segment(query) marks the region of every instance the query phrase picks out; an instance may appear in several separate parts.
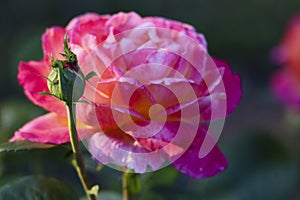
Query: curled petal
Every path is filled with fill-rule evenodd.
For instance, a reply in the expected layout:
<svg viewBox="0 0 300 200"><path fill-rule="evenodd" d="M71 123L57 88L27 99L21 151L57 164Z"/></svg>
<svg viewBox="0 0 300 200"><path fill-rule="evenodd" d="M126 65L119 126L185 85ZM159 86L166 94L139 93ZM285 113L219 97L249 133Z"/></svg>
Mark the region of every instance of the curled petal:
<svg viewBox="0 0 300 200"><path fill-rule="evenodd" d="M200 127L196 136L193 142L183 155L173 163L174 167L181 172L193 178L201 178L210 177L215 175L221 172L227 168L228 163L225 157L216 145L204 158L199 159L199 151L201 146L203 142L204 137L207 133L207 128L203 127ZM215 140L212 137L211 140Z"/></svg>

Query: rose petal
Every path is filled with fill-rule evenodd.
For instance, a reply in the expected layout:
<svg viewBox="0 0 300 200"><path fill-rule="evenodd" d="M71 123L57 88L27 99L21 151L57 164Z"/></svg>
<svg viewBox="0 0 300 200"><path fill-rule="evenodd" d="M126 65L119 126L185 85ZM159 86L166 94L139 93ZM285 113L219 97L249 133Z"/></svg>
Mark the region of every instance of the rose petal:
<svg viewBox="0 0 300 200"><path fill-rule="evenodd" d="M66 27L67 30L74 29L79 28L77 27L83 28L80 26L87 28L86 26L88 25L88 27L87 31L85 32L90 32L90 29L95 28L98 26L100 26L98 27L104 26L105 22L110 18L110 15L100 15L96 13L85 13L87 14L80 15L74 18L70 21ZM92 26L92 25L88 23L92 23L90 22L98 22ZM103 23L100 23L101 22Z"/></svg>
<svg viewBox="0 0 300 200"><path fill-rule="evenodd" d="M62 27L51 27L53 28L48 28L42 37L42 43L44 55L45 58L49 65L51 56L55 59L63 59L63 56L60 54L64 52L63 49L63 44L64 36L66 32L64 28Z"/></svg>
<svg viewBox="0 0 300 200"><path fill-rule="evenodd" d="M92 83L88 83L86 89L85 96L88 100L97 104L104 104L114 106L121 107L133 110L138 113L143 115L147 118L148 113L147 112L151 105L155 103L153 98L145 86L135 79L131 78L122 78L118 79L110 79L98 82Z"/></svg>
<svg viewBox="0 0 300 200"><path fill-rule="evenodd" d="M97 133L93 135L89 141L89 150L95 160L96 160L101 164L112 164L109 165L120 169L120 167L128 168L133 170L137 173L145 173L150 166L152 170L157 170L163 165L166 160L162 155L158 156L155 154L151 154L148 150L144 148L140 145L131 137L123 132L119 130L115 130L110 132L105 133Z"/></svg>
<svg viewBox="0 0 300 200"><path fill-rule="evenodd" d="M35 104L42 107L50 112L54 112L62 116L66 116L66 111L65 107L61 101L52 96L44 95L39 93L44 92L49 92L46 78L50 72L50 68L45 61L35 62L37 61L31 61L27 63L25 62L20 62L19 67L18 79L20 84L24 89L26 96Z"/></svg>
<svg viewBox="0 0 300 200"><path fill-rule="evenodd" d="M213 60L222 74L223 75L222 77L225 88L226 93L227 111L227 115L228 115L233 112L240 100L242 96L241 84L241 80L239 75L233 73L227 62L214 58Z"/></svg>
<svg viewBox="0 0 300 200"><path fill-rule="evenodd" d="M175 30L179 32L183 32L184 33L190 37L194 39L198 40L199 43L206 47L207 45L205 38L202 34L198 34L193 27L187 24L182 23L174 20L168 20L164 18L158 17L147 17L142 20L145 22L149 22L154 23L156 27L161 28L165 28Z"/></svg>
<svg viewBox="0 0 300 200"><path fill-rule="evenodd" d="M134 51L129 52L126 54L121 56L112 63L112 66L117 66L117 68L120 73L115 74L121 76L138 79L141 83L145 83L166 78L185 78L189 80L191 79L195 80L199 79L199 75L193 67L186 61L183 58L168 50L160 49L156 48L152 48L138 49Z"/></svg>
<svg viewBox="0 0 300 200"><path fill-rule="evenodd" d="M287 67L290 68L296 72L296 73L300 74L300 67L299 69L300 63L300 58L299 54L300 50L300 35L299 37L300 31L300 16L299 14L295 16L294 16L287 27L286 30L285 34L281 42L278 46L274 51L273 54L275 62L276 60L279 64L283 64Z"/></svg>
<svg viewBox="0 0 300 200"><path fill-rule="evenodd" d="M176 169L189 176L193 178L201 178L210 177L215 175L226 169L228 165L228 163L225 157L216 145L204 158L199 159L199 151L201 146L203 142L204 137L207 133L207 128L200 127L196 137L191 145L182 156L173 163L173 165Z"/></svg>
<svg viewBox="0 0 300 200"><path fill-rule="evenodd" d="M34 142L44 143L59 144L65 143L70 141L69 136L68 123L67 118L58 115L54 113L48 113L33 120L29 122L16 132L15 133L14 137L10 139L11 142L19 140L28 140ZM96 131L94 128L78 123L77 128L78 133L80 136L80 138L85 138Z"/></svg>
<svg viewBox="0 0 300 200"><path fill-rule="evenodd" d="M150 151L155 151L160 149L171 142L177 134L180 123L178 122L166 122L163 128L153 136L152 137L144 138L137 138L137 140L142 146Z"/></svg>
<svg viewBox="0 0 300 200"><path fill-rule="evenodd" d="M14 137L9 141L15 141L17 136L18 137L22 137L24 139L29 140L33 142L46 143L60 144L68 142L69 140L68 124L67 119L59 116L54 113L48 113L48 114L38 117L24 125L21 129L15 133L15 137Z"/></svg>
<svg viewBox="0 0 300 200"><path fill-rule="evenodd" d="M203 73L203 78L201 82L197 84L191 82L191 86L192 86L198 98L198 102L201 118L201 122L206 122L213 121L218 119L223 118L230 114L235 109L241 98L242 93L241 88L241 83L239 75L234 74L227 63L218 59L214 58L213 61L217 65L218 73L213 69L207 69L207 72ZM176 106L170 109L176 110ZM193 103L187 106L194 106ZM208 79L209 83L206 83ZM188 109L188 107L185 108Z"/></svg>
<svg viewBox="0 0 300 200"><path fill-rule="evenodd" d="M107 22L106 26L107 26L113 29L113 33L115 34L132 29L139 25L142 21L141 17L137 14L135 12L131 12L127 13L120 12L120 13L113 15Z"/></svg>
<svg viewBox="0 0 300 200"><path fill-rule="evenodd" d="M300 109L300 84L299 77L294 73L293 73L289 70L281 70L273 75L271 85L273 91L277 98L285 104L290 107L297 110Z"/></svg>
<svg viewBox="0 0 300 200"><path fill-rule="evenodd" d="M109 15L100 15L93 13L88 13L83 15L82 15L73 19L67 26L66 29L71 31L70 32L70 39L71 43L77 44L87 51L89 51L95 49L97 45L106 39L108 35L109 31L109 30L105 25L108 19L109 19Z"/></svg>

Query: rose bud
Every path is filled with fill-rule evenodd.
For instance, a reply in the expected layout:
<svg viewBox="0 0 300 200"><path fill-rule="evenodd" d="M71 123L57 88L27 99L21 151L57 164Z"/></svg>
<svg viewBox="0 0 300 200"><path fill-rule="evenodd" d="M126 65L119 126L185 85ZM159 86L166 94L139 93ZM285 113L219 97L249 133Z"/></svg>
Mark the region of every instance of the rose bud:
<svg viewBox="0 0 300 200"><path fill-rule="evenodd" d="M47 79L47 84L51 94L60 100L68 104L78 101L82 97L84 90L86 84L84 75L80 69L78 65L77 57L71 50L68 46L67 41L67 37L65 34L64 43L64 54L60 54L67 60L51 60L51 64L52 70Z"/></svg>

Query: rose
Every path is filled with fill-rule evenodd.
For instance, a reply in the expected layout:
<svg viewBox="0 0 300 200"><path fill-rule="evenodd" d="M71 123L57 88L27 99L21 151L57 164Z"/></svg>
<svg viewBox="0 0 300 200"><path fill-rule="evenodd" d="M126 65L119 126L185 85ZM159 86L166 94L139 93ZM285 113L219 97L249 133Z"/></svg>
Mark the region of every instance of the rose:
<svg viewBox="0 0 300 200"><path fill-rule="evenodd" d="M284 67L274 74L271 81L271 86L273 91L277 98L287 106L295 110L300 110L300 92L299 88L300 84L300 26L300 15L297 15L292 19L287 27L285 34L280 44L276 47L272 53L273 59L279 64Z"/></svg>
<svg viewBox="0 0 300 200"><path fill-rule="evenodd" d="M22 140L28 140L36 142L60 144L69 141L66 117L62 103L52 97L39 95L39 92L47 92L47 84L43 76L48 76L50 72L50 56L60 59L60 54L63 50L63 36L69 29L70 48L78 56L78 64L85 75L92 71L99 75L88 82L84 94L84 99L89 104L77 103L77 118L79 133L82 139L88 139L88 148L92 155L99 163L132 170L139 173L149 170L156 170L170 163L178 170L192 177L199 178L213 176L227 167L227 160L216 145L217 138L210 134L211 128L206 124L217 119L222 119L234 109L239 101L241 96L239 76L233 74L227 63L216 59L209 58L207 54L206 43L203 35L199 34L189 25L178 22L157 17L150 17L142 18L135 13L120 13L112 16L102 16L95 14L87 14L73 19L66 28L54 27L47 30L43 37L44 58L40 61L21 62L19 66L19 82L24 87L25 93L33 102L51 112L30 122L16 132L11 141Z"/></svg>

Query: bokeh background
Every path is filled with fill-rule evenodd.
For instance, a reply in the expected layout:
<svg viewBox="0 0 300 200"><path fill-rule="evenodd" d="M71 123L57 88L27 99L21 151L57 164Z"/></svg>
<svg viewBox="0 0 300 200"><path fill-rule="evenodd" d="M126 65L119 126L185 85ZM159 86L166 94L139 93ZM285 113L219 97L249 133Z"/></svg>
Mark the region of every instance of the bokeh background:
<svg viewBox="0 0 300 200"><path fill-rule="evenodd" d="M73 17L88 12L96 12L102 14L111 14L121 11L135 11L144 16L161 16L192 24L198 31L203 33L206 37L210 54L229 62L233 70L241 75L243 87L243 98L235 112L227 119L219 144L229 160L229 168L224 173L209 179L194 180L178 173L170 167L160 171L142 176L142 189L135 199L178 199L239 200L250 199L295 200L300 199L300 119L299 114L285 108L273 97L269 87L270 76L280 67L272 62L271 55L272 49L279 43L287 24L293 15L300 12L300 0L254 0L250 1L230 0L212 0L208 1L198 0L87 0L43 0L12 0L0 2L0 142L6 142L18 128L26 122L45 112L28 101L17 81L17 67L19 61L38 60L42 58L41 41L41 36L45 29L54 25L65 26ZM66 152L58 147L50 150L37 150L28 152L6 153L0 153L0 186L26 175L39 174L56 177L68 183L78 195L83 195L76 174L65 157ZM117 199L121 189L121 173L105 167L100 173L94 170L95 165L86 154L89 165L89 174L92 178L92 182L100 184L102 190L107 191L106 195Z"/></svg>

